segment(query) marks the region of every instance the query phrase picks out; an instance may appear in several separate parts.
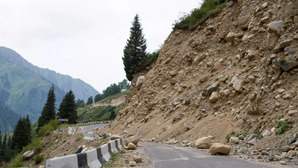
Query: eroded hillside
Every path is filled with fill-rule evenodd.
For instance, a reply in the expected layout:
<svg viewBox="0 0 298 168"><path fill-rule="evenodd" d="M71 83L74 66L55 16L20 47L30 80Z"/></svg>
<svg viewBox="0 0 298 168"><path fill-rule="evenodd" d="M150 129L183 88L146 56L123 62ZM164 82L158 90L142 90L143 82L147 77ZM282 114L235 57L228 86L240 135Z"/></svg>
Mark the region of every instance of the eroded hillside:
<svg viewBox="0 0 298 168"><path fill-rule="evenodd" d="M272 1L266 0L258 1L240 0L228 5L217 15L209 19L192 31L188 30L174 30L169 36L165 42L158 59L148 72L139 73L132 82L130 95L125 106L111 125L104 131L121 134L125 131L132 134L138 134L147 140L151 139L162 140L173 138L181 142L186 140L192 142L201 137L210 135L215 137L216 142L226 142L226 136L232 132L258 132L263 133L266 129L273 134L269 136L265 136L256 145L261 145L263 149L267 147L278 149L288 145L289 141L298 130L297 124L298 116L297 107L298 73L298 0L276 0ZM292 128L283 135L275 135L275 127L279 121L292 121Z"/></svg>

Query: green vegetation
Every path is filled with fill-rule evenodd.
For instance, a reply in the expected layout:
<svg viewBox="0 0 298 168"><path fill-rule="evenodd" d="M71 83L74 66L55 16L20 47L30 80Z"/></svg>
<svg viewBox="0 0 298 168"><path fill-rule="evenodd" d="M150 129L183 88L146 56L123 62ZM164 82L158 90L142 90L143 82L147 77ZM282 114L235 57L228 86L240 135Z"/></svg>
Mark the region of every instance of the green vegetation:
<svg viewBox="0 0 298 168"><path fill-rule="evenodd" d="M102 166L105 167L123 167L124 165L121 161L120 163L120 158L121 154L119 153L112 153L109 162L106 163Z"/></svg>
<svg viewBox="0 0 298 168"><path fill-rule="evenodd" d="M49 135L52 131L57 129L59 125L59 122L56 120L51 120L49 123L41 127L39 131L38 132L39 136L43 137Z"/></svg>
<svg viewBox="0 0 298 168"><path fill-rule="evenodd" d="M184 16L174 23L174 29L195 29L199 24L203 22L211 16L217 13L222 10L225 6L225 0L205 0L200 8L195 9L188 15Z"/></svg>
<svg viewBox="0 0 298 168"><path fill-rule="evenodd" d="M76 107L79 108L81 108L85 106L85 104L84 100L78 99L76 103Z"/></svg>
<svg viewBox="0 0 298 168"><path fill-rule="evenodd" d="M2 133L6 133L12 132L19 118L25 114L29 115L32 122L33 123L37 121L43 108L43 106L46 101L49 88L54 84L57 103L59 105L66 92L71 89L78 99L85 100L91 95L95 95L99 93L92 87L81 80L72 78L66 75L62 75L50 70L39 68L26 61L16 52L8 48L0 47L0 118L0 126L2 130ZM3 106L7 106L4 109Z"/></svg>
<svg viewBox="0 0 298 168"><path fill-rule="evenodd" d="M58 110L59 112L57 114L60 118L67 119L69 124L76 124L77 122L76 120L78 119L77 112L77 110L75 100L75 96L71 90L69 92L68 91L62 101Z"/></svg>
<svg viewBox="0 0 298 168"><path fill-rule="evenodd" d="M37 154L34 156L34 160L36 165L40 163L41 163L44 158L44 155L42 154Z"/></svg>
<svg viewBox="0 0 298 168"><path fill-rule="evenodd" d="M54 89L54 85L53 84L48 93L47 100L47 101L44 106L42 111L41 115L38 120L38 127L37 131L43 126L52 120L54 120L56 115L56 111L55 102L56 101Z"/></svg>
<svg viewBox="0 0 298 168"><path fill-rule="evenodd" d="M87 105L89 105L93 103L93 98L94 97L90 96L87 101L86 104Z"/></svg>
<svg viewBox="0 0 298 168"><path fill-rule="evenodd" d="M226 141L229 142L230 138L233 136L239 137L240 136L246 137L249 133L248 131L244 131L242 132L237 132L239 133L235 132L232 132L226 136Z"/></svg>
<svg viewBox="0 0 298 168"><path fill-rule="evenodd" d="M279 121L275 127L276 129L275 134L278 135L283 134L287 131L291 129L292 127L293 122L288 120L284 120L286 121Z"/></svg>
<svg viewBox="0 0 298 168"><path fill-rule="evenodd" d="M41 138L37 138L35 139L28 145L24 147L23 146L22 153L27 151L30 150L34 149L34 150L38 152L41 151L41 150L43 146L42 142L41 144L40 142Z"/></svg>
<svg viewBox="0 0 298 168"><path fill-rule="evenodd" d="M20 118L17 124L12 137L11 145L11 149L16 150L14 151L19 152L23 149L22 148L31 143L31 123L29 119L29 118L28 114L26 118Z"/></svg>
<svg viewBox="0 0 298 168"><path fill-rule="evenodd" d="M84 138L82 137L78 137L77 136L76 141L80 141Z"/></svg>
<svg viewBox="0 0 298 168"><path fill-rule="evenodd" d="M114 111L116 115L119 112L120 108L120 106L103 106L93 107L88 106L88 107L78 109L78 117L79 115L78 122L81 123L87 122L100 121L104 121L109 120L109 118L112 112Z"/></svg>
<svg viewBox="0 0 298 168"><path fill-rule="evenodd" d="M116 83L110 85L110 86L103 90L103 94L97 94L94 98L94 103L105 99L111 96L113 96L125 91L127 91L130 87L130 86L129 82L125 79L117 84L114 84Z"/></svg>
<svg viewBox="0 0 298 168"><path fill-rule="evenodd" d="M146 43L146 39L144 37L138 15L137 14L134 18L132 27L130 29L130 36L126 43L124 50L124 55L122 59L123 59L124 69L125 70L127 79L130 81L133 79L134 75L136 72L136 70L143 66L146 59L148 55L146 51L147 47Z"/></svg>

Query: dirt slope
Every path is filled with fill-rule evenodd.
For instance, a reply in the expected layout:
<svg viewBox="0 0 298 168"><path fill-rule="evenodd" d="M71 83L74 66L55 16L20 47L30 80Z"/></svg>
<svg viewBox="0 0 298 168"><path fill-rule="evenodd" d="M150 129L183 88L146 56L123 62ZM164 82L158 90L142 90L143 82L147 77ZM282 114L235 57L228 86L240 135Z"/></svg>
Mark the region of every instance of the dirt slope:
<svg viewBox="0 0 298 168"><path fill-rule="evenodd" d="M119 113L116 119L105 132L120 133L126 131L133 134L137 134L146 139L166 140L170 138L174 138L179 141L187 140L192 141L204 136L213 135L216 142L225 142L227 135L233 131L244 131L253 132L257 130L261 132L272 129L278 121L288 119L294 122L293 128L284 135L273 135L263 138L259 144L266 143L262 146L268 145L273 148L281 148L294 133L298 132L297 121L298 93L298 77L297 73L298 55L298 0L276 0L272 1L266 0L255 1L247 0L239 0L231 6L227 6L217 16L210 18L193 31L187 30L174 30L166 40L157 60L148 72L142 72L136 76L132 82L131 89L126 105ZM139 76L145 76L145 81L137 86ZM213 84L213 87L206 88ZM269 140L274 138L274 142Z"/></svg>

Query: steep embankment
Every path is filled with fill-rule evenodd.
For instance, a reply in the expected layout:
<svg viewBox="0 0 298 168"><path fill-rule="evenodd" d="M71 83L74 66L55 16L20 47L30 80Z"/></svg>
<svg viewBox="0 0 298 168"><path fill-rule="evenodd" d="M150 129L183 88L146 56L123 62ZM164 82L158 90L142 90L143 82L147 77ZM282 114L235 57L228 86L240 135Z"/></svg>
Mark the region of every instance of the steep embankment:
<svg viewBox="0 0 298 168"><path fill-rule="evenodd" d="M274 128L278 121L287 119L293 122L293 128L284 135L274 135L262 138L272 148L277 148L288 143L289 138L297 131L298 83L297 67L298 33L298 2L293 0L283 1L260 1L240 0L231 6L227 6L216 16L210 18L193 31L185 30L174 30L166 40L158 59L149 71L138 74L132 82L130 96L125 106L114 121L106 131L116 133L127 132L140 135L146 139L154 138L158 140L165 140L169 138L174 138L179 141L187 140L192 141L204 136L210 135L214 136L216 142L225 142L227 135L234 131L262 132ZM144 76L143 81L137 84L138 76Z"/></svg>

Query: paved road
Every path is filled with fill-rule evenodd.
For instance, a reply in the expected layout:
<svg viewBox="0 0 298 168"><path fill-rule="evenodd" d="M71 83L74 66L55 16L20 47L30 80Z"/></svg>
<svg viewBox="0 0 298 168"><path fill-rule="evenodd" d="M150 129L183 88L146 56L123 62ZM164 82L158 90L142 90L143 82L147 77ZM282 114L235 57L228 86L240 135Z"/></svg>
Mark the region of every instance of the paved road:
<svg viewBox="0 0 298 168"><path fill-rule="evenodd" d="M256 163L233 158L229 156L212 156L205 151L200 151L193 148L189 148L173 146L161 144L143 142L139 145L144 147L146 154L147 152L153 161L154 168L269 168L274 166L269 166Z"/></svg>
<svg viewBox="0 0 298 168"><path fill-rule="evenodd" d="M84 126L80 127L82 132L83 133L92 132L92 129L105 127L105 126L109 124L98 124L94 125Z"/></svg>

